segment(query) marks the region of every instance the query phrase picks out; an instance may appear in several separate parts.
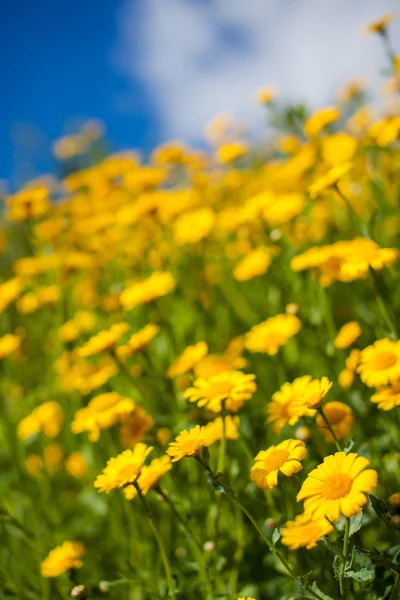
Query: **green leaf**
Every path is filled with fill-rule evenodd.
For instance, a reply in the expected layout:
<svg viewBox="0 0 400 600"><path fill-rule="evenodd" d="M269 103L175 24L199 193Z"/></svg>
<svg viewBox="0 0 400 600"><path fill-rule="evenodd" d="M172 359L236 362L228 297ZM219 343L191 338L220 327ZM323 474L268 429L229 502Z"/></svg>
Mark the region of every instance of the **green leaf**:
<svg viewBox="0 0 400 600"><path fill-rule="evenodd" d="M349 538L353 535L358 531L359 531L362 525L363 516L363 512L361 510L358 514L350 518L350 523Z"/></svg>
<svg viewBox="0 0 400 600"><path fill-rule="evenodd" d="M356 571L354 570L350 570L345 572L344 574L346 578L351 578L357 581L362 582L368 582L373 580L375 576L375 573L373 568L369 569L367 568L363 568L361 569Z"/></svg>
<svg viewBox="0 0 400 600"><path fill-rule="evenodd" d="M334 559L333 564L333 570L335 579L339 581L340 579L343 567L343 558L339 555L337 554Z"/></svg>
<svg viewBox="0 0 400 600"><path fill-rule="evenodd" d="M315 580L311 586L311 590L317 594L323 600L333 600L333 598L320 590Z"/></svg>
<svg viewBox="0 0 400 600"><path fill-rule="evenodd" d="M348 444L344 449L344 451L346 454L349 453L355 444L356 438L354 435L350 440Z"/></svg>
<svg viewBox="0 0 400 600"><path fill-rule="evenodd" d="M280 539L281 535L281 527L276 527L273 532L272 535L272 542L274 546L275 546L278 540Z"/></svg>
<svg viewBox="0 0 400 600"><path fill-rule="evenodd" d="M376 513L380 518L386 522L387 523L389 510L387 505L383 500L376 496L372 494L369 494L369 498Z"/></svg>
<svg viewBox="0 0 400 600"><path fill-rule="evenodd" d="M342 549L337 545L331 542L328 537L324 536L317 541L319 542L323 542L326 546L333 554L341 556L342 554Z"/></svg>

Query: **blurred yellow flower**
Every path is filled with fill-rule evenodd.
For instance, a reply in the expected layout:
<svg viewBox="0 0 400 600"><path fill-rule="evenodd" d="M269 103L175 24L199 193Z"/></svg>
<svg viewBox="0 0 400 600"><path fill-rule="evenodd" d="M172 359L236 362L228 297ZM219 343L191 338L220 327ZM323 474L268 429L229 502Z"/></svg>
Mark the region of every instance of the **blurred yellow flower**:
<svg viewBox="0 0 400 600"><path fill-rule="evenodd" d="M19 349L21 345L21 339L19 336L12 334L7 334L0 338L0 360L6 358L11 355Z"/></svg>
<svg viewBox="0 0 400 600"><path fill-rule="evenodd" d="M332 429L337 439L340 440L348 436L352 427L354 419L352 409L347 405L341 402L335 401L326 404L323 409L324 414ZM331 443L335 440L328 428L326 423L322 416L319 413L316 418L316 422L318 427L322 432L327 442Z"/></svg>
<svg viewBox="0 0 400 600"><path fill-rule="evenodd" d="M379 19L371 22L365 26L364 30L363 30L365 34L379 33L380 34L384 33L388 25L396 19L396 15L393 13L386 13Z"/></svg>
<svg viewBox="0 0 400 600"><path fill-rule="evenodd" d="M287 521L281 531L282 539L282 543L290 548L290 550L296 550L300 547L305 547L308 549L312 549L317 545L317 541L323 536L327 535L333 531L333 525L324 517L319 519L315 519L309 514L301 514L296 517L294 521Z"/></svg>
<svg viewBox="0 0 400 600"><path fill-rule="evenodd" d="M193 345L187 347L184 351L172 364L167 371L167 375L169 378L173 378L183 374L192 369L207 355L208 347L204 341L201 341Z"/></svg>
<svg viewBox="0 0 400 600"><path fill-rule="evenodd" d="M91 338L89 340L84 346L78 349L79 356L86 357L110 351L114 349L117 343L125 332L129 329L129 325L126 323L116 323L108 330L102 331Z"/></svg>
<svg viewBox="0 0 400 600"><path fill-rule="evenodd" d="M135 283L124 290L121 294L120 298L122 306L126 310L130 310L142 304L154 301L154 300L167 294L173 290L175 286L175 282L171 273L165 272L154 272L151 276L141 282Z"/></svg>
<svg viewBox="0 0 400 600"><path fill-rule="evenodd" d="M186 213L179 217L174 224L174 239L178 245L195 244L209 235L212 231L214 227L216 219L213 209L206 207L194 211Z"/></svg>
<svg viewBox="0 0 400 600"><path fill-rule="evenodd" d="M233 273L234 278L239 281L247 281L255 277L260 276L266 273L271 263L271 256L267 248L263 247L260 247L248 253L234 268Z"/></svg>
<svg viewBox="0 0 400 600"><path fill-rule="evenodd" d="M132 447L137 443L142 441L147 433L153 426L155 422L152 416L145 411L142 407L136 406L132 412L128 414L123 414L120 418L121 422L120 435L121 444L125 447Z"/></svg>
<svg viewBox="0 0 400 600"><path fill-rule="evenodd" d="M227 411L236 412L243 406L244 402L250 399L255 392L257 388L255 381L255 375L251 374L245 374L239 371L227 371L216 375L212 376L207 379L197 378L194 382L193 387L188 388L182 395L191 402L197 402L198 406L203 407L214 412L220 412L224 406Z"/></svg>
<svg viewBox="0 0 400 600"><path fill-rule="evenodd" d="M98 441L100 434L100 430L109 428L119 421L122 416L130 413L135 409L135 405L134 401L127 397L122 396L116 392L109 392L94 397L85 408L78 410L71 425L71 429L74 434L78 434L87 431L89 435L89 440L93 442Z"/></svg>
<svg viewBox="0 0 400 600"><path fill-rule="evenodd" d="M35 408L32 413L20 421L17 428L17 434L19 438L23 440L42 431L46 437L55 438L60 432L63 422L63 411L60 405L53 401L49 401L42 404Z"/></svg>
<svg viewBox="0 0 400 600"><path fill-rule="evenodd" d="M335 348L340 349L344 349L349 347L363 332L359 324L355 321L350 321L342 326L337 335L334 341Z"/></svg>
<svg viewBox="0 0 400 600"><path fill-rule="evenodd" d="M312 137L316 136L327 126L340 118L340 112L338 108L334 107L327 107L317 111L311 115L304 125L304 130L307 136Z"/></svg>
<svg viewBox="0 0 400 600"><path fill-rule="evenodd" d="M358 144L358 140L349 134L339 132L322 139L322 156L325 163L332 167L342 163L346 163L352 159L357 149Z"/></svg>
<svg viewBox="0 0 400 600"><path fill-rule="evenodd" d="M65 468L69 475L76 478L80 478L85 476L87 472L87 464L86 460L84 456L81 452L74 452L68 456L65 461Z"/></svg>
<svg viewBox="0 0 400 600"><path fill-rule="evenodd" d="M85 552L85 546L80 542L70 541L66 541L61 545L51 550L46 558L41 564L41 572L42 576L47 578L52 577L56 577L72 569L80 569L84 563L80 560Z"/></svg>
<svg viewBox="0 0 400 600"><path fill-rule="evenodd" d="M206 424L203 429L206 433L206 441L204 445L209 446L218 441L222 439L223 435L223 424L222 417L217 417L216 419ZM226 439L233 440L237 439L239 435L240 420L238 416L233 416L229 415L225 417L225 435Z"/></svg>
<svg viewBox="0 0 400 600"><path fill-rule="evenodd" d="M297 334L301 327L301 322L297 316L289 314L283 314L272 317L261 323L253 327L245 336L245 347L251 352L264 352L270 355L275 355L281 346L285 345L290 338Z"/></svg>
<svg viewBox="0 0 400 600"><path fill-rule="evenodd" d="M392 410L396 406L400 406L400 382L395 382L391 387L383 388L379 388L375 394L371 397L371 401L377 404L379 409L386 411Z"/></svg>

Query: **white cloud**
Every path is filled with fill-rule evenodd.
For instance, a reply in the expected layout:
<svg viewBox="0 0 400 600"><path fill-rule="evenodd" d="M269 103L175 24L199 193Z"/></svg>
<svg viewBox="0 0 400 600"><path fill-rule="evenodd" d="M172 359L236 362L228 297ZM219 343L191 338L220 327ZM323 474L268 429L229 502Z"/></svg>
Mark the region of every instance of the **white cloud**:
<svg viewBox="0 0 400 600"><path fill-rule="evenodd" d="M377 36L365 37L359 32L365 23L397 8L398 0L288 0L144 0L138 4L136 0L125 0L120 13L120 38L117 49L118 63L128 80L143 82L157 111L161 125L160 140L168 138L199 139L204 125L219 112L227 111L238 119L255 125L262 122L261 110L254 102L254 94L262 85L274 83L281 89L284 97L294 101L309 101L314 107L329 102L337 86L356 76L363 75L372 83L376 83L386 60ZM398 23L392 26L393 36L400 33L400 28Z"/></svg>

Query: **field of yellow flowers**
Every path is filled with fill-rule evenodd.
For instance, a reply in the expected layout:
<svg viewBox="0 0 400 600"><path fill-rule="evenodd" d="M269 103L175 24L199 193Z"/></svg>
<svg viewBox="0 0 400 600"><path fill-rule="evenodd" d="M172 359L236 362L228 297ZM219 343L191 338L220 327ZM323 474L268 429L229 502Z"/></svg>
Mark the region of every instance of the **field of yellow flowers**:
<svg viewBox="0 0 400 600"><path fill-rule="evenodd" d="M337 103L307 116L300 110L282 111L271 89L260 90L259 99L268 116L284 129L267 148L253 147L233 134L230 124L219 118L211 123L212 152L195 151L173 141L157 148L145 165L133 152L95 158L99 131L90 122L80 134L59 140L55 147L65 173L61 179L33 181L5 200L1 234L0 332L1 400L0 447L0 597L26 600L97 599L140 600L395 599L400 598L400 249L400 116L400 60L392 49L389 35L391 15L369 25L369 33L380 36L388 57L384 97L378 110L367 108L361 83L354 81L342 90Z"/></svg>

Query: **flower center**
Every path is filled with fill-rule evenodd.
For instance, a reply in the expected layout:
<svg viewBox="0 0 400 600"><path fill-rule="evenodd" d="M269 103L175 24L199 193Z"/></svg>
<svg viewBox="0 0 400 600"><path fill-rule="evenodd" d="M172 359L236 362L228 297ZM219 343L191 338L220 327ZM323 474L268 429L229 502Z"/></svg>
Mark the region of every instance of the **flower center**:
<svg viewBox="0 0 400 600"><path fill-rule="evenodd" d="M325 498L330 499L336 499L344 497L348 494L352 486L353 480L349 475L341 473L337 473L328 477L324 483L322 489L322 493Z"/></svg>
<svg viewBox="0 0 400 600"><path fill-rule="evenodd" d="M120 483L126 483L131 482L135 480L138 473L138 469L137 465L133 464L128 464L121 468L118 472L118 476L117 478Z"/></svg>
<svg viewBox="0 0 400 600"><path fill-rule="evenodd" d="M344 411L335 409L334 410L330 410L330 411L326 410L326 416L331 426L334 426L338 424L345 418L346 414ZM325 424L325 422L323 426L327 426Z"/></svg>
<svg viewBox="0 0 400 600"><path fill-rule="evenodd" d="M397 362L397 358L395 354L393 353L388 352L384 352L377 355L375 359L374 364L375 368L379 370L383 370L387 369L391 367Z"/></svg>
<svg viewBox="0 0 400 600"><path fill-rule="evenodd" d="M286 461L289 455L289 452L285 450L274 450L271 454L267 456L264 463L264 467L265 471L270 472L279 469Z"/></svg>
<svg viewBox="0 0 400 600"><path fill-rule="evenodd" d="M214 383L210 389L211 390L207 391L207 396L211 398L222 396L227 397L229 396L232 390L233 386L231 382L223 381L222 382Z"/></svg>
<svg viewBox="0 0 400 600"><path fill-rule="evenodd" d="M187 440L189 441L183 443L182 446L182 452L187 455L193 455L197 453L199 449L199 442L196 438L196 440Z"/></svg>

